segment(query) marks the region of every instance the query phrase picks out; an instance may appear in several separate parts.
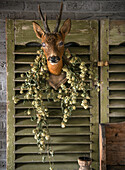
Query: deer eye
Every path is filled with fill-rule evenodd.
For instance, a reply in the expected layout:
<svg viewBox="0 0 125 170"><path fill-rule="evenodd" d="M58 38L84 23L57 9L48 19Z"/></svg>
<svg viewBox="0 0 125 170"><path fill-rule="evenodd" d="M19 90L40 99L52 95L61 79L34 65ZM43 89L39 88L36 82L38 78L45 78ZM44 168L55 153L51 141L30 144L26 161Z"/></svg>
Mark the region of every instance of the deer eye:
<svg viewBox="0 0 125 170"><path fill-rule="evenodd" d="M43 47L47 46L46 45L43 41L42 46Z"/></svg>
<svg viewBox="0 0 125 170"><path fill-rule="evenodd" d="M64 44L63 41L60 41L58 45L61 46Z"/></svg>

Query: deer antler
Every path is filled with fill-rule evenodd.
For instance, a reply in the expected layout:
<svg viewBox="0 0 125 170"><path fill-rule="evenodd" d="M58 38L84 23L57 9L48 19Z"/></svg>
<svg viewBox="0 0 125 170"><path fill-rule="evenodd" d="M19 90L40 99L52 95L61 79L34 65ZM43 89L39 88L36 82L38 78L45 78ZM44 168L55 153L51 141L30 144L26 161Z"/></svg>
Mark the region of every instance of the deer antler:
<svg viewBox="0 0 125 170"><path fill-rule="evenodd" d="M46 31L46 33L50 32L50 30L47 23L47 18L46 13L43 17L43 14L41 10L40 5L38 5L38 9L40 16L41 19L43 23L45 31Z"/></svg>
<svg viewBox="0 0 125 170"><path fill-rule="evenodd" d="M58 30L61 20L62 13L63 7L63 3L61 3L60 12L60 14L58 16L56 26L54 32L58 32Z"/></svg>

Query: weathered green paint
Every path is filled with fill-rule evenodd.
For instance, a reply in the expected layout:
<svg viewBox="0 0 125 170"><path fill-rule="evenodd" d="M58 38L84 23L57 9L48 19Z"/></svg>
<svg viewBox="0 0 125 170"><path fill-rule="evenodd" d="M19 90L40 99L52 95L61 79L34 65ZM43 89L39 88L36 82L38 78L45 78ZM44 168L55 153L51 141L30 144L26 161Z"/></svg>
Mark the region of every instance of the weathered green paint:
<svg viewBox="0 0 125 170"><path fill-rule="evenodd" d="M13 55L14 47L14 21L12 20L7 20L6 24L7 38L7 170L13 170L15 169L15 165L14 160L15 162L15 156L14 152L15 150L15 144L14 146L15 139L14 134L15 136L15 130L14 126L15 122L14 115L15 114L14 103L12 99L12 98L15 94L13 90L14 86L14 81L13 81L15 77L14 76L14 62L13 64L14 58L15 56Z"/></svg>
<svg viewBox="0 0 125 170"><path fill-rule="evenodd" d="M109 60L110 64L109 69L110 70L112 71L109 71L109 111L108 115L109 119L109 122L115 123L116 122L121 122L125 121L125 92L124 94L125 86L125 47L124 42L125 44L125 21L123 20L117 20L113 21L109 21ZM111 90L115 89L114 90L114 91Z"/></svg>
<svg viewBox="0 0 125 170"><path fill-rule="evenodd" d="M125 52L125 45L124 47L125 37L124 33L125 27L125 21L116 21L102 20L101 23L101 36L100 34L101 40L101 60L105 61L109 61L109 66L107 67L101 67L101 79L102 83L101 90L101 97L100 95L101 101L101 123L105 123L110 122L110 123L121 122L125 121L125 92L124 94L125 86L125 56L124 58Z"/></svg>
<svg viewBox="0 0 125 170"><path fill-rule="evenodd" d="M61 160L65 160L68 164L68 162L73 162L71 163L76 162L77 164L77 160L79 156L84 156L81 154L79 154L75 153L77 154L72 155L74 154L64 154L66 155L59 154L55 154L54 158L54 162L58 162L56 161L61 162L63 161ZM16 163L23 163L21 162L25 163L23 162L27 163L32 161L33 162L39 162L40 164L41 160L41 155L25 155L21 157L19 157L16 161ZM48 158L47 157L46 162L48 162ZM88 155L89 157L89 154Z"/></svg>
<svg viewBox="0 0 125 170"><path fill-rule="evenodd" d="M90 112L92 115L91 119L90 117L90 122L92 125L90 126L90 130L91 134L90 137L90 141L92 141L92 144L90 144L90 150L92 151L91 156L92 160L92 168L98 170L99 168L99 156L98 152L99 148L98 141L98 133L99 117L99 107L98 92L93 88L94 89L90 91L91 101L90 99L90 104L92 107L91 109L90 107ZM91 21L91 28L90 26L91 32L91 36L90 53L90 61L95 62L99 61L98 60L98 21ZM96 69L95 73L95 77L97 76L98 79L98 69ZM93 87L92 83L91 82L91 87Z"/></svg>
<svg viewBox="0 0 125 170"><path fill-rule="evenodd" d="M73 41L81 44L82 45L89 45L90 43L91 35L88 30L89 30L90 26L90 21L83 21L79 20L79 21L72 20L71 32L67 35L65 42L65 43L68 42ZM24 45L29 42L41 42L36 36L33 30L32 21L16 20L15 23L15 41L17 45ZM48 21L48 25L52 31L55 26L55 21L50 21L52 20ZM38 22L41 26L41 21L35 21ZM63 21L62 21L60 25L62 25Z"/></svg>
<svg viewBox="0 0 125 170"><path fill-rule="evenodd" d="M89 139L90 132L89 127L79 126L77 127L69 127L62 129L59 127L54 127L50 129L50 134L53 135L55 134L55 136L62 135L66 135L64 136L70 135L70 136L74 134L79 135L84 135L84 139L83 142L87 142L91 141ZM32 128L28 128L22 127L18 129L20 130L16 132L15 135L18 136L33 136L32 129L33 131L33 126Z"/></svg>
<svg viewBox="0 0 125 170"><path fill-rule="evenodd" d="M88 109L84 110L80 103L81 102L77 102L77 110L73 112L72 116L69 120L66 129L60 129L61 117L61 113L60 104L51 102L45 102L51 111L49 120L50 133L52 136L52 142L55 153L61 154L60 158L56 154L56 162L59 163L55 165L55 169L62 169L74 170L78 169L77 158L80 156L89 156L93 159L92 168L98 169L98 123L98 95L95 89L90 89L90 96L93 96L90 100L90 105ZM16 138L15 142L16 148L15 153L12 154L14 159L16 153L16 158L15 163L17 168L15 169L18 170L22 169L24 170L28 168L33 169L39 168L48 170L48 164L37 163L37 157L38 149L33 138L32 129L36 126L36 122L30 122L30 116L27 116L24 111L33 106L28 102L25 103L21 102L15 105L15 111L11 110L13 115L16 110L16 114L12 121L17 123L15 123ZM11 62L16 66L16 70L12 69L13 73L12 77L16 85L12 84L11 90L14 89L18 94L20 89L21 84L25 80L19 78L19 74L28 70L29 68L29 64L33 62L35 57L37 48L25 47L24 45L29 42L39 42L33 30L31 21L24 21L16 20L14 25L15 31L15 40L14 38L15 50L11 48L12 52L16 55L15 61L12 57ZM96 62L98 61L98 21L72 21L72 28L71 32L67 37L66 42L73 41L85 46L80 47L76 48L70 48L71 53L81 54L81 59L87 63ZM33 155L34 157L33 162L37 164L30 163L25 164ZM54 26L54 21L49 21L50 28ZM65 157L65 154L70 154L71 158ZM24 97L23 95L19 95L23 102ZM98 70L96 70L96 74L98 74ZM21 154L20 158L17 154ZM12 124L8 125L12 127ZM14 135L12 140L14 141ZM39 157L39 163L40 161L40 155ZM8 159L12 159L9 156ZM90 54L90 59L88 58ZM15 73L16 79L14 76ZM15 168L11 169L14 170ZM92 81L86 81L91 82Z"/></svg>
<svg viewBox="0 0 125 170"><path fill-rule="evenodd" d="M109 44L112 45L118 45L124 42L125 42L125 35L124 37L125 29L125 20L110 20L109 29L109 37L110 35Z"/></svg>
<svg viewBox="0 0 125 170"><path fill-rule="evenodd" d="M109 71L109 66L105 66L100 68L100 78L101 82L100 93L100 101L101 99L100 105L101 103L100 108L101 108L100 112L101 110L100 117L100 123L105 123L109 122L108 114L109 112L109 107L108 109L109 102L108 95L109 97L109 93L108 86L109 88L109 83L108 78L109 80L109 76L108 69ZM101 40L100 45L100 60L105 61L103 62L108 61L109 63L109 20L102 20L101 23L101 29L100 36Z"/></svg>
<svg viewBox="0 0 125 170"><path fill-rule="evenodd" d="M31 169L35 170L37 166L37 169L44 170L49 170L49 164L45 163L44 164L42 163L36 163L24 164L20 163L19 165L18 163L16 170L25 170L30 169L31 170ZM59 163L55 163L54 170L60 170L61 167L61 170L71 170L69 169L74 170L78 170L79 168L78 164L76 163L78 162L72 162L66 163L62 162L64 163L61 162L57 162Z"/></svg>

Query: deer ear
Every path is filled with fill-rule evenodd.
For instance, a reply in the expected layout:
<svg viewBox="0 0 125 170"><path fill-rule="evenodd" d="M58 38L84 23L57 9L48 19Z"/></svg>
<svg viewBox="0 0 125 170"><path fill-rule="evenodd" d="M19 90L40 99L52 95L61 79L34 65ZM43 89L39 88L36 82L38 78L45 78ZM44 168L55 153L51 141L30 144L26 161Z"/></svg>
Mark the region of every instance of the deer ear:
<svg viewBox="0 0 125 170"><path fill-rule="evenodd" d="M70 32L71 26L71 21L72 20L69 19L65 20L65 21L62 26L60 30L61 33L65 36Z"/></svg>
<svg viewBox="0 0 125 170"><path fill-rule="evenodd" d="M33 22L33 26L34 32L35 32L37 37L40 39L41 39L41 38L45 33L41 27L40 26L40 25L35 22Z"/></svg>

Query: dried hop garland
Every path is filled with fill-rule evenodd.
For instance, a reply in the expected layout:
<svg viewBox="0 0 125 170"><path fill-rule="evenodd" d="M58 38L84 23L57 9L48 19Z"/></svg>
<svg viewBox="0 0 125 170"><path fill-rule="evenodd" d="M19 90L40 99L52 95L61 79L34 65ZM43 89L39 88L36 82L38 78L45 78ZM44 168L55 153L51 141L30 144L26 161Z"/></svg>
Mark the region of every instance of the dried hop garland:
<svg viewBox="0 0 125 170"><path fill-rule="evenodd" d="M67 58L69 62L68 64L64 64L64 66L62 70L66 73L67 82L65 84L61 84L60 88L58 90L54 90L48 83L49 76L49 72L47 67L47 63L45 55L43 52L42 47L38 52L37 50L37 55L35 59L33 64L31 64L31 69L25 74L27 75L21 74L21 78L25 78L25 83L21 85L20 94L24 94L24 99L29 101L32 105L33 109L28 109L27 112L28 115L31 115L31 120L37 122L37 126L36 127L33 131L34 137L37 142L38 147L41 154L42 152L43 156L42 159L43 163L45 161L45 157L44 153L47 153L51 165L52 163L51 158L52 160L54 152L52 149L51 144L50 146L51 141L48 123L49 112L45 101L44 103L44 99L48 99L48 100L52 99L55 102L61 102L62 116L61 128L65 128L67 122L72 113L73 110L76 110L77 100L77 99L82 98L81 105L84 109L88 109L89 105L89 98L90 100L89 91L90 87L89 86L89 80L93 80L93 82L96 82L97 91L99 91L100 82L97 82L97 78L94 75L95 70L92 63L87 65L84 61L81 61L81 59L75 55L71 55L68 49L65 51L65 55ZM15 96L13 98L15 104L19 102L21 100ZM52 170L52 164L49 169Z"/></svg>

